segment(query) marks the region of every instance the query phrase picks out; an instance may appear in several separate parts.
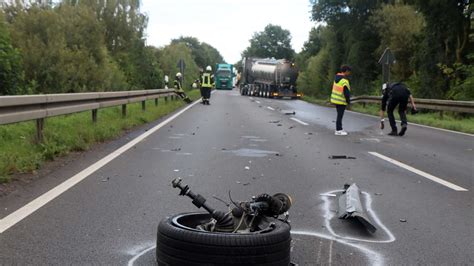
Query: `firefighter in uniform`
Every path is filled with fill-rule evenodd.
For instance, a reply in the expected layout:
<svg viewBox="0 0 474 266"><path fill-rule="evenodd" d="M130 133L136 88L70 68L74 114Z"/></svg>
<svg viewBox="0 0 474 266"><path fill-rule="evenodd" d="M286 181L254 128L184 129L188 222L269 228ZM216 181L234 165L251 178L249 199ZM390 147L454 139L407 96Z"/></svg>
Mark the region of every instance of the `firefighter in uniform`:
<svg viewBox="0 0 474 266"><path fill-rule="evenodd" d="M165 87L163 88L168 89L169 87L168 88L169 83L169 79L168 75L165 75L164 78L164 83Z"/></svg>
<svg viewBox="0 0 474 266"><path fill-rule="evenodd" d="M391 128L391 132L387 135L396 136L403 136L407 129L407 120L406 113L407 109L408 101L410 101L412 106L412 114L415 114L417 112L415 103L410 91L405 84L400 82L396 82L388 85L384 84L381 109L380 113L381 121L381 129L385 128L384 127L384 120L383 115L386 109L387 111L387 116L388 116ZM400 117L401 123L401 129L399 133L398 131L394 115L393 113L398 104L398 112Z"/></svg>
<svg viewBox="0 0 474 266"><path fill-rule="evenodd" d="M202 75L200 81L200 87L202 99L202 103L205 104L210 105L211 90L214 84L214 79L212 75L212 70L211 66L207 66L205 71Z"/></svg>
<svg viewBox="0 0 474 266"><path fill-rule="evenodd" d="M182 78L182 74L179 72L178 72L175 77L174 83L174 87L176 90L176 92L180 98L181 98L187 103L191 103L192 101L185 93L182 87L181 78Z"/></svg>
<svg viewBox="0 0 474 266"><path fill-rule="evenodd" d="M346 109L347 105L350 105L350 94L351 90L348 78L351 74L351 68L346 65L342 65L339 73L337 73L333 84L331 98L330 100L332 104L335 104L337 112L336 127L335 135L345 136L349 134L345 130L344 132L342 125L342 121L345 109Z"/></svg>

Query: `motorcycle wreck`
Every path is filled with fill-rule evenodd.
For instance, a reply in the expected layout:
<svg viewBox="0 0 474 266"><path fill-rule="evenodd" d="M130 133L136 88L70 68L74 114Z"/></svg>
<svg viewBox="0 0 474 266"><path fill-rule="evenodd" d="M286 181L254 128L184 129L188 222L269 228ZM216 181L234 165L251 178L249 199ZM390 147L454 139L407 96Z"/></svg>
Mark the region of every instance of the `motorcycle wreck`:
<svg viewBox="0 0 474 266"><path fill-rule="evenodd" d="M191 265L265 265L286 266L291 265L290 258L291 237L288 211L292 204L292 199L287 194L279 193L274 195L262 194L252 197L250 201L234 202L229 196L231 203L227 212L216 210L207 204L205 199L202 195L192 192L188 185L183 185L181 178L172 180L172 186L180 190L180 195L189 197L196 207L204 209L208 212L178 214L164 219L159 223L157 237L156 258L159 265Z"/></svg>

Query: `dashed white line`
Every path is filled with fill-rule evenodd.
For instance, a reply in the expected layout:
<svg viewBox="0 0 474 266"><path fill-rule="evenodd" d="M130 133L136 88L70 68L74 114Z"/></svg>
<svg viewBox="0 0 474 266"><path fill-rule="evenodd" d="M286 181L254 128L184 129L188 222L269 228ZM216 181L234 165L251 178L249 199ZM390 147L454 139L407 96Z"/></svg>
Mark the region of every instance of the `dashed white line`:
<svg viewBox="0 0 474 266"><path fill-rule="evenodd" d="M309 124L300 120L296 118L289 118L292 120L306 126L309 125Z"/></svg>
<svg viewBox="0 0 474 266"><path fill-rule="evenodd" d="M388 157L383 155L376 152L370 152L368 153L372 155L391 163L407 170L424 177L430 180L457 191L468 191L468 190L462 187L458 186L454 184L437 177L430 174L422 171L410 166Z"/></svg>
<svg viewBox="0 0 474 266"><path fill-rule="evenodd" d="M261 104L261 102L257 100L258 101L254 101L258 104Z"/></svg>
<svg viewBox="0 0 474 266"><path fill-rule="evenodd" d="M268 105L267 109L274 111L275 109L269 106Z"/></svg>
<svg viewBox="0 0 474 266"><path fill-rule="evenodd" d="M185 108L136 138L113 152L65 181L27 204L9 215L0 220L0 234L30 215L57 197L83 180L90 175L104 166L152 134L201 101L197 101Z"/></svg>

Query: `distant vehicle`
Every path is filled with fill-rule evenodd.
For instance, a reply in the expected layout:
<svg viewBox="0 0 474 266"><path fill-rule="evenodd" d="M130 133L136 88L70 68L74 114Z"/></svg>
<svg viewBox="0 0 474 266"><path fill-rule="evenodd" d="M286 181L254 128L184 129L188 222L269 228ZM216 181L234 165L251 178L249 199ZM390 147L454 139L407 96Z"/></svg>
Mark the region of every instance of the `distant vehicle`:
<svg viewBox="0 0 474 266"><path fill-rule="evenodd" d="M296 81L298 77L298 70L294 63L285 59L268 59L252 58L244 58L242 62L243 68L240 83L240 91L242 95L247 95L271 98L279 98L288 97L295 99L302 96L297 92Z"/></svg>
<svg viewBox="0 0 474 266"><path fill-rule="evenodd" d="M214 73L215 85L216 89L226 89L231 90L233 87L233 80L234 74L233 69L233 65L229 64L216 64L215 75Z"/></svg>

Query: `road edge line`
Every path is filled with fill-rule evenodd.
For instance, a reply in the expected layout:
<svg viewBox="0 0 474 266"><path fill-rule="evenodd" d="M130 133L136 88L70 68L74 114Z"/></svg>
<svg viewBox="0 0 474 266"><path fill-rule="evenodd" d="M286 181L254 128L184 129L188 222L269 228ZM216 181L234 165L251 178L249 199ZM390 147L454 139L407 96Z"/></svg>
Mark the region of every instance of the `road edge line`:
<svg viewBox="0 0 474 266"><path fill-rule="evenodd" d="M151 129L132 140L83 170L64 181L60 184L41 195L0 220L0 234L1 234L45 205L68 190L119 156L152 134L198 103L200 102L195 100L195 102L168 118Z"/></svg>

